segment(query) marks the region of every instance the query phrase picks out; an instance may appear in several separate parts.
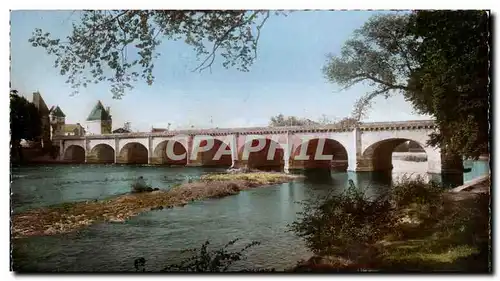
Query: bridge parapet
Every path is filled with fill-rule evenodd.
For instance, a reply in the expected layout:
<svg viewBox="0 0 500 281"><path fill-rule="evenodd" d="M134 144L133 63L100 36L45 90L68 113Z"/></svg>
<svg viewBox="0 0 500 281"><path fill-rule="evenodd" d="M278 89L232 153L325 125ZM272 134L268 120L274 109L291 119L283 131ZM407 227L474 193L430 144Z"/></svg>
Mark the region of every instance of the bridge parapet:
<svg viewBox="0 0 500 281"><path fill-rule="evenodd" d="M364 131L371 131L394 130L404 130L427 129L438 129L437 124L432 120L413 120L409 121L385 122L379 122L361 123L359 128Z"/></svg>

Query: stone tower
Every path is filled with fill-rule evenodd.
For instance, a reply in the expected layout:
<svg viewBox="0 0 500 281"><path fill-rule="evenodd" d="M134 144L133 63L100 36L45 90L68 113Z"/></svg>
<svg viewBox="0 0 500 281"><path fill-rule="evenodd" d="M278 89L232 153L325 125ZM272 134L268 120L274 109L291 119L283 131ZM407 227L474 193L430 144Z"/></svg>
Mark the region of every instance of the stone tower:
<svg viewBox="0 0 500 281"><path fill-rule="evenodd" d="M49 115L49 110L47 106L40 93L38 91L33 93L32 101L38 110L41 120L42 131L39 140L42 148L45 149L51 147L51 129Z"/></svg>
<svg viewBox="0 0 500 281"><path fill-rule="evenodd" d="M51 127L51 137L58 135L63 135L64 131L65 121L65 115L62 111L59 106L55 106L57 107L51 109L49 114Z"/></svg>
<svg viewBox="0 0 500 281"><path fill-rule="evenodd" d="M88 117L86 121L86 133L92 135L111 134L112 119L110 113L109 106L106 110L100 101L98 101Z"/></svg>

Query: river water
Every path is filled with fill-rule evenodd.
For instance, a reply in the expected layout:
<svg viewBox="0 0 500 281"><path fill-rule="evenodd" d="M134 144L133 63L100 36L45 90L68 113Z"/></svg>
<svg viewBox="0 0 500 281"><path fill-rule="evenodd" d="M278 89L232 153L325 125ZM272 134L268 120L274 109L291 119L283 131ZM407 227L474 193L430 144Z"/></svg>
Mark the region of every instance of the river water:
<svg viewBox="0 0 500 281"><path fill-rule="evenodd" d="M413 176L418 175L428 176L420 171L425 171L427 163L393 160L394 169L392 175L370 173L332 172L330 180L316 180L314 176L301 181L244 191L237 195L223 198L193 202L183 207L147 212L122 223L106 223L96 224L78 232L44 237L34 237L12 240L14 271L88 271L134 271L134 258L143 257L147 260L147 270L158 270L169 264L179 262L183 256L181 249L198 248L207 240L211 241L210 247L218 248L233 239L240 238L237 247L253 241L262 243L248 250L245 260L237 263L234 268L274 268L279 270L294 266L298 260L310 257L312 253L306 248L304 242L287 229L287 225L293 222L301 210L301 201L334 192L341 192L350 179L373 195L387 189L391 181L411 172ZM224 171L223 169L205 168L172 168L154 166L82 165L50 165L13 168L11 172L11 207L14 213L29 209L65 202L107 198L128 192L133 181L140 175L146 179L155 187L167 189L175 184L198 178L201 174ZM464 182L489 172L488 162L466 162L466 167L472 167L472 171L464 174Z"/></svg>

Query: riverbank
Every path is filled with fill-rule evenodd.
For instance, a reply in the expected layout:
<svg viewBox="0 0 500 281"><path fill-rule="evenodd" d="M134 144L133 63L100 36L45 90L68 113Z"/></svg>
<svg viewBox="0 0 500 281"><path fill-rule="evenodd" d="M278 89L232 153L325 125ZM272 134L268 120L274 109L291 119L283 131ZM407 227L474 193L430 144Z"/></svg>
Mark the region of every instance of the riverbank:
<svg viewBox="0 0 500 281"><path fill-rule="evenodd" d="M490 181L489 177L484 177L453 191L439 192L421 189L417 192L411 192L409 183L407 186L406 203L397 202L396 207L389 211L389 215L382 220L385 224L375 224L370 232L379 231L384 233L380 238L366 244L360 242L359 249L343 249L331 250L326 253L318 253L308 260L300 262L288 271L295 272L346 272L367 271L390 272L406 272L410 271L419 272L491 272L490 199L489 189ZM362 231L366 225L351 225L353 231ZM375 215L374 220L387 214ZM425 186L413 184L412 188ZM335 239L344 239L337 235ZM320 247L317 252L324 251ZM400 197L397 201L404 198Z"/></svg>
<svg viewBox="0 0 500 281"><path fill-rule="evenodd" d="M34 236L51 235L72 232L98 222L122 222L145 211L183 206L192 201L213 198L219 198L237 194L243 190L288 182L301 178L301 176L279 173L257 172L255 173L219 174L210 174L202 176L199 181L177 185L167 191L163 190L143 193L121 195L110 199L58 204L53 206L26 211L12 216L12 238L20 238Z"/></svg>

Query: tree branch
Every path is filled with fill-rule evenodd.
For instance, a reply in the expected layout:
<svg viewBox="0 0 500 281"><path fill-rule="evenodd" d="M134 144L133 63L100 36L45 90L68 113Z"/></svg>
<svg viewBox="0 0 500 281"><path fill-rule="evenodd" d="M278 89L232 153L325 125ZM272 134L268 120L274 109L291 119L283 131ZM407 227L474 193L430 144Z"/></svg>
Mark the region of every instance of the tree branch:
<svg viewBox="0 0 500 281"><path fill-rule="evenodd" d="M404 90L408 90L408 88L407 86L399 85L392 84L379 79L366 73L362 73L355 76L349 77L349 80L353 79L357 79L355 82L351 83L350 82L351 86L363 80L372 80L372 81L380 84L385 86L389 88L390 91L392 89L397 90L395 89Z"/></svg>
<svg viewBox="0 0 500 281"><path fill-rule="evenodd" d="M270 12L268 11L267 10L266 15L260 25L257 26L257 35L255 41L253 45L254 45L254 55L256 59L257 57L257 47L261 32L261 29L269 17L270 16Z"/></svg>
<svg viewBox="0 0 500 281"><path fill-rule="evenodd" d="M207 68L211 67L215 59L217 49L219 48L223 40L236 28L241 26L246 23L258 14L258 10L251 15L247 21L243 21L244 16L244 12L241 16L238 22L227 30L223 35L215 40L212 50L202 63L192 70L194 72L198 70L201 72L202 71ZM206 65L205 64L211 57L210 63Z"/></svg>

